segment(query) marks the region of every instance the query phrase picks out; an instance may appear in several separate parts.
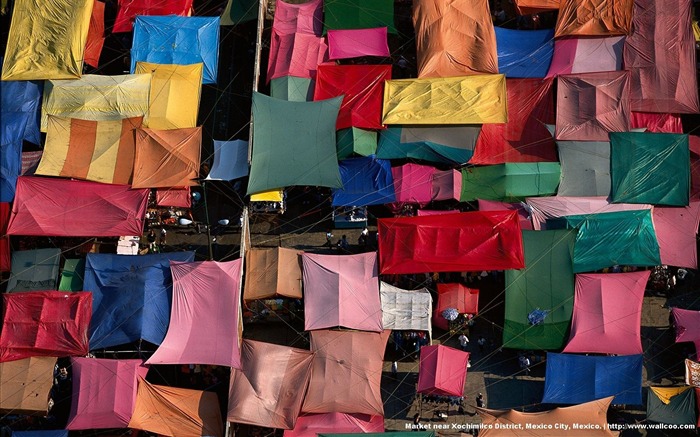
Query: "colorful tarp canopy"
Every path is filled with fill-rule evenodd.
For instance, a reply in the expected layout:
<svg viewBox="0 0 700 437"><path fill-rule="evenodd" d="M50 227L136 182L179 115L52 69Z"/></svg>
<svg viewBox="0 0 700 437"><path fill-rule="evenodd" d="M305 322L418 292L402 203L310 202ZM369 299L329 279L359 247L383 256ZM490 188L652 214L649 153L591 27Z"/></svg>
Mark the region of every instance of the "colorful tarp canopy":
<svg viewBox="0 0 700 437"><path fill-rule="evenodd" d="M625 404L640 405L642 401L641 391L643 355L615 356L589 356L553 353L549 352L546 359L546 373L543 403L575 404L587 402L609 396L614 396L613 404Z"/></svg>
<svg viewBox="0 0 700 437"><path fill-rule="evenodd" d="M377 132L372 130L367 130L354 127L338 131L336 141L338 160L345 159L358 155L363 156L368 156L376 154L377 148Z"/></svg>
<svg viewBox="0 0 700 437"><path fill-rule="evenodd" d="M559 9L560 1L558 0L514 0L515 5L519 15L524 15L535 14L540 12L544 12Z"/></svg>
<svg viewBox="0 0 700 437"><path fill-rule="evenodd" d="M40 249L12 252L12 267L9 279L7 283L7 292L31 291L56 289L57 282L61 257L61 249L57 248L47 248L45 249Z"/></svg>
<svg viewBox="0 0 700 437"><path fill-rule="evenodd" d="M8 234L7 236L7 226L9 222L11 209L10 203L4 202L0 202L0 272L10 271L11 267L10 244L10 239Z"/></svg>
<svg viewBox="0 0 700 437"><path fill-rule="evenodd" d="M462 189L462 176L460 171L456 170L448 170L444 171L437 171L432 174L431 182L432 188L432 199L437 201L442 200L455 200L459 201Z"/></svg>
<svg viewBox="0 0 700 437"><path fill-rule="evenodd" d="M372 416L364 414L323 413L321 414L304 414L300 415L293 430L284 430L284 437L316 437L318 433L340 432L353 433L380 433L384 432L384 417L376 415Z"/></svg>
<svg viewBox="0 0 700 437"><path fill-rule="evenodd" d="M327 33L329 52L329 59L333 60L338 59L343 59L366 56L390 57L390 53L387 41L387 27L378 27L376 28L336 30L329 30Z"/></svg>
<svg viewBox="0 0 700 437"><path fill-rule="evenodd" d="M573 196L577 197L590 196L609 196L611 191L610 164L610 143L606 141L557 141L557 145L561 167L561 178L557 192L557 196Z"/></svg>
<svg viewBox="0 0 700 437"><path fill-rule="evenodd" d="M560 349L564 345L571 318L574 301L574 276L572 267L575 232L568 230L553 230L549 231L523 231L523 242L526 268L519 270L505 271L505 317L503 337L503 347L516 349L535 350ZM535 314L536 310L546 312L544 319L540 320L530 316Z"/></svg>
<svg viewBox="0 0 700 437"><path fill-rule="evenodd" d="M244 177L248 175L248 164L247 160L248 154L248 142L243 140L223 141L214 140L214 154L213 163L210 171L206 178L208 180L232 180Z"/></svg>
<svg viewBox="0 0 700 437"><path fill-rule="evenodd" d="M613 204L608 201L606 197L574 197L557 196L553 197L533 198L527 198L526 201L532 216L533 227L535 230L546 229L546 221L549 219L573 215L584 215L611 212L620 211L627 211L651 209L651 205L645 204Z"/></svg>
<svg viewBox="0 0 700 437"><path fill-rule="evenodd" d="M524 267L522 242L517 213L513 211L491 211L416 217L378 219L380 264L382 274L393 274L460 271L502 270Z"/></svg>
<svg viewBox="0 0 700 437"><path fill-rule="evenodd" d="M32 357L14 361L0 363L0 411L12 414L35 414L46 415L48 411L48 401L53 382L53 374L56 357Z"/></svg>
<svg viewBox="0 0 700 437"><path fill-rule="evenodd" d="M556 27L555 37L570 35L587 36L622 35L630 34L634 0L609 1L605 0L562 0L559 6L559 12Z"/></svg>
<svg viewBox="0 0 700 437"><path fill-rule="evenodd" d="M560 164L556 161L555 162L509 163L478 167L466 167L462 169L462 189L460 201L471 201L479 199L496 200L522 199L528 196L538 196L555 194L560 178Z"/></svg>
<svg viewBox="0 0 700 437"><path fill-rule="evenodd" d="M172 279L170 268L170 261L189 262L194 260L194 252L176 252L161 254L150 254L139 256L104 254L88 254L85 269L85 278L83 282L83 289L92 293L93 304L92 318L90 330L90 345L93 350L126 344L142 339L157 345L161 344L165 336L169 321L172 297Z"/></svg>
<svg viewBox="0 0 700 437"><path fill-rule="evenodd" d="M392 167L392 171L396 202L409 203L426 204L432 201L433 197L432 188L432 179L433 175L436 171L435 167L413 164L406 164L399 167Z"/></svg>
<svg viewBox="0 0 700 437"><path fill-rule="evenodd" d="M700 224L700 202L694 201L686 208L666 207L655 207L652 211L652 216L659 245L661 264L696 269L698 265L697 260L697 252L696 237L698 228Z"/></svg>
<svg viewBox="0 0 700 437"><path fill-rule="evenodd" d="M356 255L322 255L306 253L302 255L304 284L304 326L307 331L340 326L358 330L379 332L383 330L378 278L377 252L370 252Z"/></svg>
<svg viewBox="0 0 700 437"><path fill-rule="evenodd" d="M676 308L672 308L671 311L673 316L676 335L675 343L690 341L694 343L696 347L696 357L700 351L698 346L700 343L700 312Z"/></svg>
<svg viewBox="0 0 700 437"><path fill-rule="evenodd" d="M84 54L84 62L92 67L97 68L99 64L100 57L103 47L105 39L105 22L104 18L105 6L105 2L94 1L89 26Z"/></svg>
<svg viewBox="0 0 700 437"><path fill-rule="evenodd" d="M187 128L164 130L141 128L136 129L136 150L134 161L133 188L180 187L198 185L197 179L199 175L201 145L202 141L202 127Z"/></svg>
<svg viewBox="0 0 700 437"><path fill-rule="evenodd" d="M668 424L679 424L696 425L696 407L695 390L691 387L657 387L649 386L647 394L646 417L649 421Z"/></svg>
<svg viewBox="0 0 700 437"><path fill-rule="evenodd" d="M189 16L192 12L193 0L170 0L166 2L154 2L150 0L119 0L119 8L112 31L114 33L127 32L131 32L137 15L146 16L164 16L168 15Z"/></svg>
<svg viewBox="0 0 700 437"><path fill-rule="evenodd" d="M343 188L334 189L332 193L332 206L362 206L384 204L394 202L396 198L394 191L394 183L391 166L389 160L381 160L371 156L367 157L348 159L339 162L339 167Z"/></svg>
<svg viewBox="0 0 700 437"><path fill-rule="evenodd" d="M85 271L85 259L65 259L58 288L59 291L79 291L83 290L83 282Z"/></svg>
<svg viewBox="0 0 700 437"><path fill-rule="evenodd" d="M290 101L312 101L314 92L315 83L312 79L304 77L298 77L286 75L270 80L270 96L274 98Z"/></svg>
<svg viewBox="0 0 700 437"><path fill-rule="evenodd" d="M475 289L469 288L459 283L437 283L438 301L433 317L433 324L438 327L444 330L449 330L449 323L442 315L443 311L449 308L454 308L461 314L465 314L478 315L479 290Z"/></svg>
<svg viewBox="0 0 700 437"><path fill-rule="evenodd" d="M192 205L192 198L190 190L190 187L179 188L175 187L176 188L161 188L156 190L156 204L159 206L171 206L190 209Z"/></svg>
<svg viewBox="0 0 700 437"><path fill-rule="evenodd" d="M553 39L554 33L552 29L538 30L517 30L504 28L496 26L494 27L497 45L498 71L508 78L541 78L546 76L554 52L555 44Z"/></svg>
<svg viewBox="0 0 700 437"><path fill-rule="evenodd" d="M311 375L311 368L314 355L311 351L249 340L243 340L241 348L241 370L232 369L229 393L227 420L232 422L248 424L271 428L294 429Z"/></svg>
<svg viewBox="0 0 700 437"><path fill-rule="evenodd" d="M464 386L467 375L467 367L469 360L469 353L441 345L432 345L422 347L420 351L420 360L418 380L417 393L422 393L443 396L456 396L461 397L464 393Z"/></svg>
<svg viewBox="0 0 700 437"><path fill-rule="evenodd" d="M324 19L324 26L326 30L347 29L361 29L381 27L387 27L389 33L395 33L397 32L394 26L394 2L391 0L325 0L323 5Z"/></svg>
<svg viewBox="0 0 700 437"><path fill-rule="evenodd" d="M680 114L660 113L638 112L632 111L630 118L632 128L645 128L647 132L670 133L683 133L683 128Z"/></svg>
<svg viewBox="0 0 700 437"><path fill-rule="evenodd" d="M94 0L60 0L48 3L32 0L17 0L14 4L2 70L1 80L36 80L81 78L85 47Z"/></svg>
<svg viewBox="0 0 700 437"><path fill-rule="evenodd" d="M622 70L622 56L625 36L613 36L611 37L588 37L584 38L574 37L565 37L557 39L554 45L554 53L547 77L562 75L597 72L613 71Z"/></svg>
<svg viewBox="0 0 700 437"><path fill-rule="evenodd" d="M380 132L380 138L377 150L377 157L385 159L400 159L411 158L431 162L451 164L462 164L467 162L472 156L475 144L481 130L481 126L444 126L397 126L389 127Z"/></svg>
<svg viewBox="0 0 700 437"><path fill-rule="evenodd" d="M380 281L380 294L382 314L382 322L384 329L399 330L420 330L427 331L432 338L432 331L430 318L432 313L432 297L428 290L424 288L417 290L405 290Z"/></svg>
<svg viewBox="0 0 700 437"><path fill-rule="evenodd" d="M148 370L140 359L122 360L85 358L73 358L71 362L73 394L71 398L71 408L66 429L73 430L115 428L124 428L128 425L131 418L137 394L137 386L139 378L145 378Z"/></svg>
<svg viewBox="0 0 700 437"><path fill-rule="evenodd" d="M244 294L244 300L250 300L268 298L276 296L283 296L298 299L302 298L302 284L301 251L279 247L274 248L250 248L246 255L246 276Z"/></svg>
<svg viewBox="0 0 700 437"><path fill-rule="evenodd" d="M524 202L510 203L488 200L478 199L478 211L518 211L520 226L522 230L533 230L532 222L530 218L530 213Z"/></svg>
<svg viewBox="0 0 700 437"><path fill-rule="evenodd" d="M0 333L0 362L12 361L34 356L57 356L88 355L88 337L87 333L91 311L91 294L86 292L66 292L46 291L42 292L12 293L3 295L3 329Z"/></svg>

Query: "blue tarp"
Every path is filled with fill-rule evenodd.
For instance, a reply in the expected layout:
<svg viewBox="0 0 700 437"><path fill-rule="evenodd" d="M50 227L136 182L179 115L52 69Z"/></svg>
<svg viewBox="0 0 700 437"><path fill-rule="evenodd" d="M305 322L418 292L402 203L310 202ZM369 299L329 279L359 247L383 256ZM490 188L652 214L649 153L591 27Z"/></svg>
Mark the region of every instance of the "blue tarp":
<svg viewBox="0 0 700 437"><path fill-rule="evenodd" d="M88 254L85 268L84 289L93 293L93 311L90 327L90 349L96 349L125 344L142 339L155 344L160 344L165 336L169 324L172 294L172 279L170 271L170 261L193 262L194 252L174 252L176 253L154 254L140 256L105 254Z"/></svg>
<svg viewBox="0 0 700 437"><path fill-rule="evenodd" d="M609 396L615 396L612 404L625 404L638 405L642 404L642 375L643 355L613 356L591 356L567 354L547 353L546 373L543 403L570 404L579 404L603 398Z"/></svg>
<svg viewBox="0 0 700 437"><path fill-rule="evenodd" d="M360 158L348 159L339 162L339 168L344 188L333 190L332 206L363 206L390 203L395 201L395 195L390 162L386 160L377 159L373 156Z"/></svg>
<svg viewBox="0 0 700 437"><path fill-rule="evenodd" d="M497 46L498 65L499 73L505 74L507 78L542 78L547 75L554 51L554 30L515 30L495 27Z"/></svg>
<svg viewBox="0 0 700 437"><path fill-rule="evenodd" d="M217 80L219 49L219 17L184 17L169 15L171 16L137 16L134 25L133 45L131 51L131 74L135 71L136 63L140 61L161 64L168 64L189 65L203 62L203 84L214 84Z"/></svg>
<svg viewBox="0 0 700 437"><path fill-rule="evenodd" d="M480 128L476 126L466 126L460 127L471 132L473 138L465 138L464 142L469 144L470 147L452 147L431 141L418 141L402 142L402 131L405 127L397 126L393 126L381 131L377 151L377 158L386 159L416 159L434 163L461 164L468 162L473 155L473 147L479 132Z"/></svg>

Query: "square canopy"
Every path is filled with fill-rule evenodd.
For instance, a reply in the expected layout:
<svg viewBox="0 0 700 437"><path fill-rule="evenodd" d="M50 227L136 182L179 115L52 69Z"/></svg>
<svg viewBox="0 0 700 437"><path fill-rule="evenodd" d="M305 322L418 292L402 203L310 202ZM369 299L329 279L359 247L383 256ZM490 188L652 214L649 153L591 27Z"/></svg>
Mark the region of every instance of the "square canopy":
<svg viewBox="0 0 700 437"><path fill-rule="evenodd" d="M225 141L214 140L214 152L213 163L210 171L206 178L208 180L232 180L244 177L248 175L248 141L241 140Z"/></svg>
<svg viewBox="0 0 700 437"><path fill-rule="evenodd" d="M343 187L332 191L332 206L364 206L390 203L395 201L394 184L390 161L377 159L373 156L341 160L339 166Z"/></svg>
<svg viewBox="0 0 700 437"><path fill-rule="evenodd" d="M496 40L499 72L510 78L541 78L546 76L555 48L553 29L533 30L517 30L494 26Z"/></svg>
<svg viewBox="0 0 700 437"><path fill-rule="evenodd" d="M671 207L656 207L651 211L660 251L661 264L696 269L698 265L697 260L697 231L700 224L700 202L694 201L688 206L683 208Z"/></svg>
<svg viewBox="0 0 700 437"><path fill-rule="evenodd" d="M397 202L408 203L427 204L433 200L432 183L432 178L436 170L434 167L415 164L405 164L399 167L393 167L391 170L393 177L393 183Z"/></svg>
<svg viewBox="0 0 700 437"><path fill-rule="evenodd" d="M438 293L438 301L433 318L433 324L438 327L445 330L449 330L449 323L442 315L443 311L449 308L455 309L461 314L467 314L478 315L478 310L479 290L475 289L469 288L459 283L438 283L437 291Z"/></svg>
<svg viewBox="0 0 700 437"><path fill-rule="evenodd" d="M326 0L323 2L324 22L324 27L326 30L349 29L361 29L381 27L387 27L389 33L397 33L394 23L394 4L393 0Z"/></svg>
<svg viewBox="0 0 700 437"><path fill-rule="evenodd" d="M367 56L384 57L390 57L390 53L387 40L387 27L375 27L377 28L355 29L347 29L329 30L327 34L329 50L329 59L333 60L340 59L344 59Z"/></svg>
<svg viewBox="0 0 700 437"><path fill-rule="evenodd" d="M547 220L572 215L585 215L609 212L651 209L651 205L645 204L613 204L605 197L579 197L555 196L553 197L527 198L526 200L528 207L532 215L533 229L538 230L547 228L546 224Z"/></svg>
<svg viewBox="0 0 700 437"><path fill-rule="evenodd" d="M417 393L422 393L443 396L456 396L461 397L464 393L464 386L467 375L467 367L469 359L469 353L441 345L423 346L420 351L420 363L417 389Z"/></svg>
<svg viewBox="0 0 700 437"><path fill-rule="evenodd" d="M279 247L274 248L251 248L246 255L246 269L244 295L244 300L251 300L269 298L276 296L281 296L298 299L302 299L302 278L301 257L302 251Z"/></svg>
<svg viewBox="0 0 700 437"><path fill-rule="evenodd" d="M432 312L432 298L430 292L425 288L417 290L406 290L398 288L381 281L380 284L380 293L383 325L384 329L399 330L422 330L427 331L432 338L431 320L430 319Z"/></svg>
<svg viewBox="0 0 700 437"><path fill-rule="evenodd" d="M622 70L622 56L625 36L611 36L609 37L565 37L557 39L554 44L554 53L547 77L554 77L562 75Z"/></svg>
<svg viewBox="0 0 700 437"><path fill-rule="evenodd" d="M290 101L296 101L300 102L305 101L312 101L315 86L315 82L309 78L286 75L270 80L270 96L274 98Z"/></svg>
<svg viewBox="0 0 700 437"><path fill-rule="evenodd" d="M472 157L474 148L481 129L481 125L439 125L433 126L427 125L425 126L392 126L380 131L380 139L377 149L377 157L385 159L415 159L429 162L449 164L464 164Z"/></svg>
<svg viewBox="0 0 700 437"><path fill-rule="evenodd" d="M462 168L462 188L460 202L473 201L478 199L495 200L512 200L523 199L529 196L543 196L555 194L559 182L561 169L559 162L518 162L493 165Z"/></svg>
<svg viewBox="0 0 700 437"><path fill-rule="evenodd" d="M166 2L154 2L150 0L118 0L119 7L112 31L113 33L130 32L133 30L133 26L136 16L164 16L169 15L188 16L192 14L192 10L193 0L170 0Z"/></svg>
<svg viewBox="0 0 700 437"><path fill-rule="evenodd" d="M48 402L53 382L54 367L56 363L56 357L32 357L14 361L0 363L0 411L11 414L37 414L45 417L48 411Z"/></svg>
<svg viewBox="0 0 700 437"><path fill-rule="evenodd" d="M569 35L588 36L627 35L631 29L634 0L562 0L560 5L558 18L556 26L555 37L560 37Z"/></svg>
<svg viewBox="0 0 700 437"><path fill-rule="evenodd" d="M57 282L61 257L61 250L58 248L49 248L45 249L40 249L12 252L12 268L7 286L7 292L48 290L57 289Z"/></svg>
<svg viewBox="0 0 700 437"><path fill-rule="evenodd" d="M384 433L384 417L377 415L372 416L364 414L328 413L321 413L319 414L304 414L300 415L293 430L284 430L284 437L316 437L320 433L340 432L349 433Z"/></svg>
<svg viewBox="0 0 700 437"><path fill-rule="evenodd" d="M691 425L694 429L697 423L696 418L696 397L694 387L657 387L649 386L647 394L646 417L649 421L667 424L686 425Z"/></svg>
<svg viewBox="0 0 700 437"><path fill-rule="evenodd" d="M199 175L201 144L202 146L202 127L165 130L160 130L141 128L136 130L136 152L134 160L134 172L132 186L136 188L179 187L199 185L196 180Z"/></svg>

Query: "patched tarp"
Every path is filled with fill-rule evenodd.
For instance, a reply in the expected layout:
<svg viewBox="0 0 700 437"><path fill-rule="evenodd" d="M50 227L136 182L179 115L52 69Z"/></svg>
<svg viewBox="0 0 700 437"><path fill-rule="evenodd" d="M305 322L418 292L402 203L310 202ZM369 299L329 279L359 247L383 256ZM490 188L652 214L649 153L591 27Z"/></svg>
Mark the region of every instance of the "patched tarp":
<svg viewBox="0 0 700 437"><path fill-rule="evenodd" d="M340 188L342 184L337 162L335 124L342 101L342 97L313 102L290 102L277 99L253 92L253 146L250 175L247 192L252 194L288 186L321 186L333 188Z"/></svg>
<svg viewBox="0 0 700 437"><path fill-rule="evenodd" d="M126 32L131 32L137 15L146 16L164 16L168 15L189 16L192 12L193 0L170 0L166 2L154 2L150 0L118 0L119 8L112 31L113 33ZM241 0L236 0L237 4Z"/></svg>
<svg viewBox="0 0 700 437"><path fill-rule="evenodd" d="M98 66L105 39L105 22L104 17L105 7L105 3L100 1L94 1L89 26L84 54L84 62L92 67L97 68Z"/></svg>
<svg viewBox="0 0 700 437"><path fill-rule="evenodd" d="M215 84L217 80L219 51L219 17L182 17L170 15L166 16L145 16L141 15L136 17L134 24L133 43L131 49L131 73L135 72L137 62L184 65L203 63L203 70L201 76L203 84Z"/></svg>
<svg viewBox="0 0 700 437"><path fill-rule="evenodd" d="M462 169L462 189L460 201L471 201L479 199L494 200L503 200L520 199L530 196L543 196L555 194L559 183L561 170L559 162L535 162L531 163L510 163L477 167L466 167Z"/></svg>
<svg viewBox="0 0 700 437"><path fill-rule="evenodd" d="M506 79L507 95L508 122L503 124L487 124L482 127L475 149L474 155L469 162L473 164L497 164L511 162L556 162L557 158L554 140L545 125L554 123L553 79Z"/></svg>
<svg viewBox="0 0 700 437"><path fill-rule="evenodd" d="M387 330L380 333L371 332L318 330L310 333L311 351L315 353L311 374L311 379L301 410L308 413L359 413L384 416L380 385L384 351L391 331Z"/></svg>
<svg viewBox="0 0 700 437"><path fill-rule="evenodd" d="M610 162L610 143L606 141L557 141L557 145L561 167L561 178L557 192L557 196L573 196L577 197L590 196L609 196L611 191Z"/></svg>
<svg viewBox="0 0 700 437"><path fill-rule="evenodd" d="M391 169L392 173L396 200L398 202L407 203L428 204L432 199L432 176L437 170L433 167L414 164L406 164L399 167L394 167Z"/></svg>
<svg viewBox="0 0 700 437"><path fill-rule="evenodd" d="M554 33L552 29L538 30L521 30L509 29L496 26L495 31L498 61L498 71L510 78L541 78L546 76L551 63L555 45L553 37Z"/></svg>
<svg viewBox="0 0 700 437"><path fill-rule="evenodd" d="M0 117L2 128L0 132L0 145L5 145L17 141L23 140L39 145L41 141L39 127L40 105L43 87L42 82L28 81L0 81Z"/></svg>
<svg viewBox="0 0 700 437"><path fill-rule="evenodd" d="M213 163L210 171L206 178L208 180L232 180L244 177L248 175L248 141L241 140L225 141L214 140L214 152Z"/></svg>
<svg viewBox="0 0 700 437"><path fill-rule="evenodd" d="M556 126L556 140L607 141L609 132L625 132L630 130L630 106L629 102L630 90L630 74L627 70L618 72L606 72L586 73L571 75L559 75L558 80Z"/></svg>
<svg viewBox="0 0 700 437"><path fill-rule="evenodd" d="M646 419L653 422L668 424L679 424L696 425L696 407L695 390L691 387L659 387L649 386L647 392Z"/></svg>
<svg viewBox="0 0 700 437"><path fill-rule="evenodd" d="M560 349L566 341L574 303L574 274L572 269L575 232L570 230L554 230L550 231L523 231L523 240L526 268L519 270L505 271L505 317L503 337L503 347L528 350ZM543 312L544 318L534 317Z"/></svg>
<svg viewBox="0 0 700 437"><path fill-rule="evenodd" d="M700 352L700 324L700 311L695 311L676 308L672 308L671 311L673 316L676 335L675 342L692 342L695 344L696 352L696 358Z"/></svg>
<svg viewBox="0 0 700 437"><path fill-rule="evenodd" d="M418 381L416 391L418 393L422 393L441 396L454 396L461 397L464 393L464 387L467 375L467 367L469 360L469 353L449 347L441 345L432 345L422 347L420 351L420 357Z"/></svg>
<svg viewBox="0 0 700 437"><path fill-rule="evenodd" d="M328 30L327 34L329 53L329 59L333 60L338 59L343 59L366 56L390 57L390 53L387 40L387 27L377 27L377 28L335 30Z"/></svg>
<svg viewBox="0 0 700 437"><path fill-rule="evenodd" d="M602 0L561 0L556 27L555 38L568 35L587 36L625 35L630 33L632 22L634 0L620 0L616 1Z"/></svg>
<svg viewBox="0 0 700 437"><path fill-rule="evenodd" d="M185 435L219 437L223 437L223 422L217 394L212 392L170 387L151 384L139 377L137 397L133 413L127 428L149 431L163 436L176 437Z"/></svg>
<svg viewBox="0 0 700 437"><path fill-rule="evenodd" d="M696 58L695 41L691 24L693 2L689 0L662 1L658 0L635 0L633 28L625 43L624 54L625 67L631 71L631 109L637 111L672 113L696 113L700 111L696 78Z"/></svg>
<svg viewBox="0 0 700 437"><path fill-rule="evenodd" d="M623 355L643 354L640 329L644 294L650 271L598 274L576 274L576 290L570 337L563 353L593 353Z"/></svg>
<svg viewBox="0 0 700 437"><path fill-rule="evenodd" d="M543 403L576 404L591 401L614 395L613 404L621 404L642 405L641 387L642 379L643 355L613 356L594 356L550 353L546 356L546 373Z"/></svg>
<svg viewBox="0 0 700 437"><path fill-rule="evenodd" d="M438 296L438 300L433 317L433 324L438 327L444 330L449 330L449 323L442 315L443 311L449 308L455 309L461 314L465 314L478 315L479 290L470 288L458 283L438 283L437 288Z"/></svg>
<svg viewBox="0 0 700 437"><path fill-rule="evenodd" d="M284 437L317 437L317 433L343 432L348 433L384 433L384 417L377 415L372 416L364 414L328 413L322 413L320 414L304 414L300 415L293 430L284 430Z"/></svg>
<svg viewBox="0 0 700 437"><path fill-rule="evenodd" d="M462 183L462 176L460 171L456 170L447 170L445 171L437 171L433 173L431 178L432 190L432 199L437 201L442 200L455 200L459 201L461 195Z"/></svg>
<svg viewBox="0 0 700 437"><path fill-rule="evenodd" d="M359 206L376 205L390 203L396 200L394 192L394 183L390 161L380 159L370 156L340 161L339 166L343 188L332 190L332 206Z"/></svg>
<svg viewBox="0 0 700 437"><path fill-rule="evenodd" d="M432 298L430 292L425 288L417 290L404 290L381 281L380 284L380 294L383 325L384 329L399 330L420 330L427 331L432 338L431 316L432 312Z"/></svg>
<svg viewBox="0 0 700 437"><path fill-rule="evenodd" d="M92 293L93 308L90 332L90 344L92 349L101 349L137 341L142 339L159 346L164 339L169 322L172 297L172 279L170 268L170 261L189 262L194 260L194 252L175 252L162 254L149 254L140 256L105 254L88 254L85 266L85 277L83 281L83 289Z"/></svg>
<svg viewBox="0 0 700 437"><path fill-rule="evenodd" d="M346 159L355 156L368 156L376 154L377 148L377 132L372 130L368 130L352 127L350 128L341 130L337 132L336 144L337 148L337 155L339 160Z"/></svg>
<svg viewBox="0 0 700 437"><path fill-rule="evenodd" d="M251 300L282 296L298 299L302 299L302 271L300 255L304 252L292 249L279 247L275 248L251 248L246 254L246 269L244 295L244 300Z"/></svg>
<svg viewBox="0 0 700 437"><path fill-rule="evenodd" d="M515 5L519 14L524 15L534 14L559 9L560 4L560 0L514 0Z"/></svg>
<svg viewBox="0 0 700 437"><path fill-rule="evenodd" d="M623 48L625 36L614 36L610 37L589 37L585 38L573 37L558 38L554 44L554 52L549 70L546 76L551 77L562 75L596 72L615 71L622 69Z"/></svg>
<svg viewBox="0 0 700 437"><path fill-rule="evenodd" d="M399 274L435 272L497 270L524 268L522 239L517 213L513 211L500 211L478 212L384 219L378 219L380 264L382 274Z"/></svg>
<svg viewBox="0 0 700 437"><path fill-rule="evenodd" d="M17 0L14 5L2 70L1 80L27 80L70 79L81 78L85 47L94 0L59 0L48 3L36 0Z"/></svg>
<svg viewBox="0 0 700 437"><path fill-rule="evenodd" d="M37 414L45 416L49 409L48 402L53 382L53 374L56 357L32 357L16 361L0 363L0 411L11 414Z"/></svg>
<svg viewBox="0 0 700 437"><path fill-rule="evenodd" d="M660 251L661 264L696 269L698 265L697 260L697 246L696 241L697 231L700 224L700 202L694 201L684 208L670 207L656 207L651 211Z"/></svg>
<svg viewBox="0 0 700 437"><path fill-rule="evenodd" d="M286 75L270 80L270 96L274 98L290 101L312 101L314 92L315 83L312 79L304 77L298 77Z"/></svg>
<svg viewBox="0 0 700 437"><path fill-rule="evenodd" d="M111 184L130 184L134 165L135 143L134 130L142 126L142 117L128 118L120 120L112 120L94 121L60 117L49 115L48 120L46 141L42 158L34 174L89 180Z"/></svg>
<svg viewBox="0 0 700 437"><path fill-rule="evenodd" d="M459 77L416 79L402 79L386 81L384 89L383 124L415 124L424 125L506 123L507 117L505 76L500 74L489 74ZM449 107L451 111L445 111L445 107Z"/></svg>
<svg viewBox="0 0 700 437"><path fill-rule="evenodd" d="M324 64L318 66L314 95L315 101L328 99L339 96L343 98L336 124L336 130L352 127L357 127L369 129L379 129L383 127L381 122L382 100L384 82L391 79L392 65L344 65Z"/></svg>
<svg viewBox="0 0 700 437"><path fill-rule="evenodd" d="M690 191L690 163L688 135L661 133L631 132L615 132L610 134L611 152L611 170L612 188L611 197L613 202L644 203L672 206L688 206Z"/></svg>
<svg viewBox="0 0 700 437"><path fill-rule="evenodd" d="M7 283L7 292L24 291L32 291L56 289L61 257L61 248L47 248L45 249L38 249L12 252L12 268L10 277Z"/></svg>
<svg viewBox="0 0 700 437"><path fill-rule="evenodd" d="M417 52L418 74L419 78L438 77L452 77L483 73L499 73L496 49L496 36L487 0L458 0L447 2L436 0L418 0L413 3L413 19Z"/></svg>
<svg viewBox="0 0 700 437"><path fill-rule="evenodd" d="M432 162L450 164L462 164L467 162L472 156L477 139L481 130L481 126L394 126L380 131L380 136L376 157L386 159L402 159L409 158Z"/></svg>
<svg viewBox="0 0 700 437"><path fill-rule="evenodd" d="M249 340L243 340L241 350L242 370L232 369L229 390L227 421L271 428L293 429L300 413L303 398L310 380L312 363L314 355L311 351Z"/></svg>
<svg viewBox="0 0 700 437"><path fill-rule="evenodd" d="M533 227L535 230L546 229L546 221L550 219L573 215L584 215L620 211L627 211L651 209L652 206L648 204L613 204L605 197L576 197L554 196L556 197L527 198L526 202L529 207L532 217Z"/></svg>
<svg viewBox="0 0 700 437"><path fill-rule="evenodd" d="M172 188L162 188L156 189L156 204L159 206L171 206L190 209L192 205L192 199L190 187L174 187Z"/></svg>
<svg viewBox="0 0 700 437"><path fill-rule="evenodd" d="M361 29L381 27L387 27L389 33L395 33L397 32L394 26L394 2L391 0L325 0L323 5L324 19L324 25L326 30L347 29Z"/></svg>
<svg viewBox="0 0 700 437"><path fill-rule="evenodd" d="M7 226L9 222L11 209L10 203L4 202L0 202L0 272L10 271L11 267L10 244L10 238L7 234Z"/></svg>
<svg viewBox="0 0 700 437"><path fill-rule="evenodd" d="M198 185L197 179L199 175L201 146L202 140L202 127L187 128L164 130L141 128L136 129L136 151L134 159L134 170L132 188L181 187Z"/></svg>
<svg viewBox="0 0 700 437"><path fill-rule="evenodd" d="M73 394L71 398L71 407L66 429L71 430L80 430L114 428L125 428L129 423L136 400L138 379L146 377L148 369L140 359L119 359L72 358L71 362Z"/></svg>
<svg viewBox="0 0 700 437"><path fill-rule="evenodd" d="M44 356L59 357L88 355L88 328L91 312L91 294L86 292L67 292L45 291L41 292L9 293L3 295L3 329L0 333L0 362L12 361L34 356Z"/></svg>
<svg viewBox="0 0 700 437"><path fill-rule="evenodd" d="M83 291L83 283L85 271L85 266L86 262L85 259L65 259L58 288L59 291Z"/></svg>
<svg viewBox="0 0 700 437"><path fill-rule="evenodd" d="M680 115L667 113L660 113L638 112L632 111L630 119L632 128L645 128L647 132L670 133L683 133L682 121Z"/></svg>
<svg viewBox="0 0 700 437"><path fill-rule="evenodd" d="M510 210L519 212L518 213L521 230L532 230L533 228L529 210L524 202L510 203L482 199L478 199L478 211L506 211Z"/></svg>
<svg viewBox="0 0 700 437"><path fill-rule="evenodd" d="M383 331L381 306L379 292L377 256L376 251L355 255L333 255L303 254L304 302L304 326L307 331L340 326L358 330L379 332Z"/></svg>

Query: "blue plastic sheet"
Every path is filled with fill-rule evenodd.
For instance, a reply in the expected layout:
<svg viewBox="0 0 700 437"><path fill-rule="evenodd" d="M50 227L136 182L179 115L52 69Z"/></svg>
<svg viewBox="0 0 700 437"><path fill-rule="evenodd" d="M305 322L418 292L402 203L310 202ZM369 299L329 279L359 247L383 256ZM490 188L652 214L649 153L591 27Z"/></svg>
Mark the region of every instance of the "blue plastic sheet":
<svg viewBox="0 0 700 437"><path fill-rule="evenodd" d="M495 27L497 44L498 68L500 73L505 74L507 78L542 78L547 75L554 51L554 30L515 30Z"/></svg>
<svg viewBox="0 0 700 437"><path fill-rule="evenodd" d="M339 166L343 188L333 190L332 206L363 206L390 203L395 201L395 195L390 162L386 160L377 159L373 156L343 160L339 162Z"/></svg>

